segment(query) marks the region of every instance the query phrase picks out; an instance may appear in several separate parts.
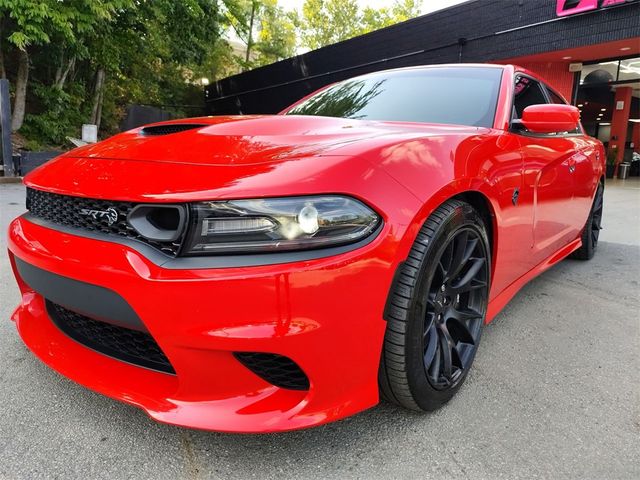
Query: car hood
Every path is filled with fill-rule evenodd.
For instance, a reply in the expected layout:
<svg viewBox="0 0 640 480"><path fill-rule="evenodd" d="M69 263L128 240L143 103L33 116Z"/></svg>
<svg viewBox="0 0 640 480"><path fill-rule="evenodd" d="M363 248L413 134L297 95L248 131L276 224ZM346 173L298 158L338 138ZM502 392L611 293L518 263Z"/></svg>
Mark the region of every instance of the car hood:
<svg viewBox="0 0 640 480"><path fill-rule="evenodd" d="M436 158L450 159L452 150L464 139L477 134L482 129L455 126L391 123L304 116L237 116L233 117L209 117L170 122L156 125L201 124L196 128L164 135L148 135L140 128L123 133L101 142L76 149L59 156L28 174L24 181L27 186L55 193L116 200L164 202L306 194L333 192L348 192L354 179L371 178L374 170L389 168L403 159L433 166Z"/></svg>
<svg viewBox="0 0 640 480"><path fill-rule="evenodd" d="M159 123L152 126L185 125L201 125L176 133L147 135L143 127L120 134L98 143L70 151L64 155L79 158L99 158L210 165L241 166L280 162L300 157L338 155L344 154L343 149L356 143L393 135L406 135L409 127L404 124L312 116L296 116L272 115L268 116L242 116L208 117ZM442 129L463 128L442 126L431 127L413 124L414 134L431 135L442 133Z"/></svg>

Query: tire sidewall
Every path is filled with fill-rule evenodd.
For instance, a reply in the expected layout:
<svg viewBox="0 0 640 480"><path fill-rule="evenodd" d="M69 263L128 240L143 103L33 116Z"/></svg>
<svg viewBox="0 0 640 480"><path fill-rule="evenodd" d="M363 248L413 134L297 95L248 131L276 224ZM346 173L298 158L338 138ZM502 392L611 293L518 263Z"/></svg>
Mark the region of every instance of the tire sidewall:
<svg viewBox="0 0 640 480"><path fill-rule="evenodd" d="M407 340L406 348L407 374L409 386L416 403L424 410L433 410L445 403L454 395L464 382L472 364L477 350L477 345L468 367L454 386L445 390L435 389L428 380L423 361L423 333L426 310L426 296L437 266L437 261L439 257L451 238L461 229L466 228L474 230L480 238L487 260L487 271L488 285L490 285L491 260L487 235L483 220L469 204L463 204L439 223L436 229L422 260L418 280L409 309L409 321L407 327ZM484 325L486 316L486 303L483 310L482 326ZM479 343L483 328L481 327L478 337Z"/></svg>

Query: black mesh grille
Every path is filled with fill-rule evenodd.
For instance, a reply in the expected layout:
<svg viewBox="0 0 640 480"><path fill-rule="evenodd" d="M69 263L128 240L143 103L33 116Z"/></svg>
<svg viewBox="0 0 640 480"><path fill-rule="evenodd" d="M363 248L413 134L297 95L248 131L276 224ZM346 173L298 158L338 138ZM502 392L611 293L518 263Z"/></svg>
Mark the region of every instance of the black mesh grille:
<svg viewBox="0 0 640 480"><path fill-rule="evenodd" d="M88 231L125 237L143 242L171 256L176 256L184 236L184 231L179 238L171 242L161 242L148 239L140 235L127 221L127 216L137 203L119 201L101 200L50 193L28 188L27 193L27 208L32 215L56 224ZM93 214L88 212L98 212Z"/></svg>
<svg viewBox="0 0 640 480"><path fill-rule="evenodd" d="M165 355L150 334L96 320L74 312L47 300L47 308L49 315L58 328L74 340L94 350L111 357L136 365L167 373L175 374L174 369Z"/></svg>
<svg viewBox="0 0 640 480"><path fill-rule="evenodd" d="M293 390L309 390L309 381L307 376L295 362L287 357L276 354L252 352L235 352L234 355L243 365L268 382L278 387Z"/></svg>
<svg viewBox="0 0 640 480"><path fill-rule="evenodd" d="M144 135L164 135L182 132L183 131L199 128L206 126L206 124L193 124L182 123L178 124L168 124L164 125L150 126L142 128L141 133Z"/></svg>

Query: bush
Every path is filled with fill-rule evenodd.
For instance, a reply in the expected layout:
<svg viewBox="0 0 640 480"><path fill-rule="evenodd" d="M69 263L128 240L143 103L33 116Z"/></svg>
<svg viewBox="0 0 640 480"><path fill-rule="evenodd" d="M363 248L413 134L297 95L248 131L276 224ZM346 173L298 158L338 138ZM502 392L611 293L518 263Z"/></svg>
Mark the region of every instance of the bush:
<svg viewBox="0 0 640 480"><path fill-rule="evenodd" d="M86 105L84 100L86 94L84 85L77 83L68 84L66 92L56 87L43 85L34 81L30 86L32 90L32 97L35 102L30 113L26 114L24 124L20 132L30 140L30 146L37 144L43 146L63 146L68 145L67 136L79 137L82 125L89 116L89 110L90 106Z"/></svg>

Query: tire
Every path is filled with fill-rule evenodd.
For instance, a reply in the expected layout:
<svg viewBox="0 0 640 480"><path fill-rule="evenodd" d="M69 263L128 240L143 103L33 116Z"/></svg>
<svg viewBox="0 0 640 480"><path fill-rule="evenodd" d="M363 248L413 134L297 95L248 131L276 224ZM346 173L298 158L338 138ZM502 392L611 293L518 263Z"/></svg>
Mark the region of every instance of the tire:
<svg viewBox="0 0 640 480"><path fill-rule="evenodd" d="M462 385L474 360L486 315L491 265L486 227L481 217L471 205L458 200L449 200L433 212L421 229L406 261L401 265L391 290L385 315L387 323L379 373L379 383L382 396L389 401L410 410L429 411L439 408L452 398Z"/></svg>
<svg viewBox="0 0 640 480"><path fill-rule="evenodd" d="M598 185L592 206L586 223L581 234L581 239L582 243L581 247L572 253L571 258L582 260L588 260L594 257L596 251L601 227L603 208L603 203L604 185L600 182Z"/></svg>

